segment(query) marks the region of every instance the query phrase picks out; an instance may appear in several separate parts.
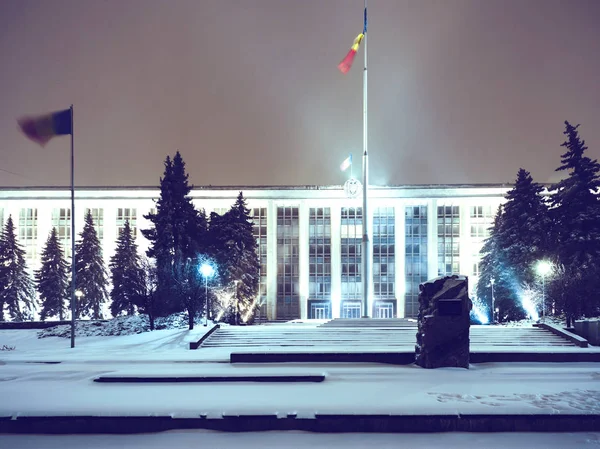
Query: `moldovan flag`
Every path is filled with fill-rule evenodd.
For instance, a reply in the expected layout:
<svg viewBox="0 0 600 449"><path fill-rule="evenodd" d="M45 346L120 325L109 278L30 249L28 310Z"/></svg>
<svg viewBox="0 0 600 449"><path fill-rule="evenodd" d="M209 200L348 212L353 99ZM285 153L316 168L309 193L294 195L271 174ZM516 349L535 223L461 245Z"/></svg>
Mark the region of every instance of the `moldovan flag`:
<svg viewBox="0 0 600 449"><path fill-rule="evenodd" d="M59 135L68 135L72 134L72 114L71 109L67 109L43 115L23 117L17 121L23 133L32 140L43 146L53 137Z"/></svg>
<svg viewBox="0 0 600 449"><path fill-rule="evenodd" d="M338 69L345 75L350 69L352 65L355 56L362 41L364 37L363 32L356 37L352 46L350 50L344 58L338 65Z"/></svg>
<svg viewBox="0 0 600 449"><path fill-rule="evenodd" d="M367 32L367 10L365 7L364 11L364 15L363 32L356 37L350 50L344 58L338 65L338 69L345 75L350 69L352 65L355 56L361 43L365 36Z"/></svg>
<svg viewBox="0 0 600 449"><path fill-rule="evenodd" d="M352 155L350 154L342 163L340 166L341 171L344 171L349 168L352 164Z"/></svg>

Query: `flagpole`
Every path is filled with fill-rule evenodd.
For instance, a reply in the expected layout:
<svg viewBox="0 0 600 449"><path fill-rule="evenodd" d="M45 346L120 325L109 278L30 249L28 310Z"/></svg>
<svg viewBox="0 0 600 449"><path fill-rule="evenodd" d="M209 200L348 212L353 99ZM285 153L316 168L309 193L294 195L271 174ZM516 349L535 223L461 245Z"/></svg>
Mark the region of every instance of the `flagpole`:
<svg viewBox="0 0 600 449"><path fill-rule="evenodd" d="M75 292L76 278L75 255L75 209L74 186L74 110L73 105L70 106L71 114L71 150L70 155L71 177L71 276L72 274L71 283L71 348L75 348L75 332L76 310L76 306L75 302L76 298Z"/></svg>
<svg viewBox="0 0 600 449"><path fill-rule="evenodd" d="M367 31L367 0L364 0L364 59L363 82L363 179L363 227L362 250L362 263L363 297L363 318L369 318L368 302L370 283L370 262L369 229L368 198L368 123L367 104L368 106L367 78L367 46L368 42Z"/></svg>

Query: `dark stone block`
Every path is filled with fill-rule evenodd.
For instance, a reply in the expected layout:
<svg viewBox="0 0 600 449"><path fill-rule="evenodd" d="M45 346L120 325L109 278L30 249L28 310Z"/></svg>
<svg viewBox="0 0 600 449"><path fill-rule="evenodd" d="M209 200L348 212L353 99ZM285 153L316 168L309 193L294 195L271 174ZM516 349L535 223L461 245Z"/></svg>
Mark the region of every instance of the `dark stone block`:
<svg viewBox="0 0 600 449"><path fill-rule="evenodd" d="M420 285L419 303L418 326L415 364L425 368L452 367L469 367L469 340L470 312L472 304L468 296L468 280L466 276L453 275L434 279Z"/></svg>
<svg viewBox="0 0 600 449"><path fill-rule="evenodd" d="M463 302L461 299L442 299L438 301L438 311L441 316L460 316L462 312Z"/></svg>

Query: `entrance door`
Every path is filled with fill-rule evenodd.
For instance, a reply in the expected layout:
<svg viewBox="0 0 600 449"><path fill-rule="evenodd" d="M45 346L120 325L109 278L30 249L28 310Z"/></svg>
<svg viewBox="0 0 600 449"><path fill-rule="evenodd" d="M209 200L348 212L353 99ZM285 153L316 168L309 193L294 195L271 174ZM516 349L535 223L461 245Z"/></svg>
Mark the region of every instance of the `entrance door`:
<svg viewBox="0 0 600 449"><path fill-rule="evenodd" d="M309 319L319 319L321 320L330 319L331 316L330 311L330 304L327 302L316 302L309 305L310 306Z"/></svg>
<svg viewBox="0 0 600 449"><path fill-rule="evenodd" d="M382 304L378 304L376 307L376 317L379 318L393 318L393 304L388 303L384 303Z"/></svg>
<svg viewBox="0 0 600 449"><path fill-rule="evenodd" d="M342 308L342 318L349 318L353 319L357 318L361 318L361 306L360 302L344 302Z"/></svg>
<svg viewBox="0 0 600 449"><path fill-rule="evenodd" d="M313 315L314 319L325 319L326 317L326 311L325 307L315 307Z"/></svg>

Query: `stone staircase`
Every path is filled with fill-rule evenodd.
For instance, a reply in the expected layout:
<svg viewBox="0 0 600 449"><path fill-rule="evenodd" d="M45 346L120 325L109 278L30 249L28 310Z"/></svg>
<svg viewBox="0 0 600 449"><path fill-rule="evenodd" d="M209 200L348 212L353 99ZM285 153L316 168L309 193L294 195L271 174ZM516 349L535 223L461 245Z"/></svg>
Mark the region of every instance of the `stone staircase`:
<svg viewBox="0 0 600 449"><path fill-rule="evenodd" d="M263 326L225 326L217 330L201 344L199 349L206 348L226 347L235 350L242 348L255 351L267 348L273 348L315 351L320 350L351 351L413 351L416 343L416 322L400 319L357 319L355 320L332 320L327 322L287 324ZM554 349L576 347L571 341L538 327L473 326L470 329L471 352L495 350L530 351L536 348Z"/></svg>

